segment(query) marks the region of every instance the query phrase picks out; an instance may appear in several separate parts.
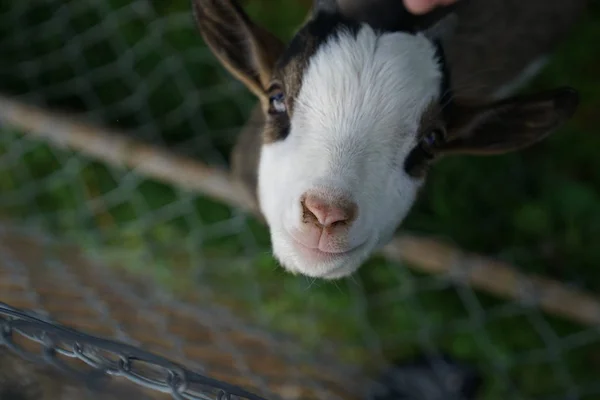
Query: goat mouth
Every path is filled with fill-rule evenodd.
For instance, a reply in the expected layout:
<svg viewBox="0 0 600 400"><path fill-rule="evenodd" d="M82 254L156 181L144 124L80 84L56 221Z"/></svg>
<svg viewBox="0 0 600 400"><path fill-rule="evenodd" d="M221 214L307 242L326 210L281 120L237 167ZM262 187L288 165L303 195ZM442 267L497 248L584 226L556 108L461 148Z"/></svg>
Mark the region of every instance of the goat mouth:
<svg viewBox="0 0 600 400"><path fill-rule="evenodd" d="M292 236L294 235L288 235L293 243L293 247L298 253L303 258L313 263L324 263L338 261L341 259L347 258L355 254L363 249L367 245L368 241L365 242L348 250L340 252L329 252L323 251L317 248L310 248L301 243ZM334 271L328 271L328 273Z"/></svg>

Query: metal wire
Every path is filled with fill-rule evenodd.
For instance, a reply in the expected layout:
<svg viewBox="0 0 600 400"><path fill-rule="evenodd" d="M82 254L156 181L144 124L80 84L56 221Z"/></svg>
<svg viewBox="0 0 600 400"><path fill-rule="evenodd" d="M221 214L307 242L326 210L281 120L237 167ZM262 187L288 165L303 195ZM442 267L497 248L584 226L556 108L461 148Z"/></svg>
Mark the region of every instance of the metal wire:
<svg viewBox="0 0 600 400"><path fill-rule="evenodd" d="M150 279L108 266L103 258L87 254L71 242L55 239L34 228L12 226L0 221L0 301L20 309L35 310L37 318L66 325L86 334L106 338L150 351L222 382L228 382L265 398L276 399L292 399L300 393L305 399L353 399L366 383L360 370L340 362L328 340L322 340L320 354L311 353L293 337L279 334L268 325L258 325L248 317L240 316L236 307L217 302L214 298L202 296L188 297L185 302ZM204 285L200 281L196 288L199 295L205 290ZM112 369L116 368L119 358L109 357L113 362ZM77 350L71 342L68 346L70 354Z"/></svg>
<svg viewBox="0 0 600 400"><path fill-rule="evenodd" d="M149 389L170 394L175 400L206 400L210 399L225 400L240 398L251 400L264 400L260 397L234 386L199 374L159 356L125 344L88 335L42 319L31 314L0 302L0 343L24 358L34 362L51 364L78 380L92 387L101 387L103 380L110 376L121 376L134 383ZM16 333L42 345L42 355L33 354L15 341ZM93 368L89 373L71 367L57 357L60 355L79 360ZM141 363L148 367L156 367L164 378L160 380L146 374L134 366Z"/></svg>

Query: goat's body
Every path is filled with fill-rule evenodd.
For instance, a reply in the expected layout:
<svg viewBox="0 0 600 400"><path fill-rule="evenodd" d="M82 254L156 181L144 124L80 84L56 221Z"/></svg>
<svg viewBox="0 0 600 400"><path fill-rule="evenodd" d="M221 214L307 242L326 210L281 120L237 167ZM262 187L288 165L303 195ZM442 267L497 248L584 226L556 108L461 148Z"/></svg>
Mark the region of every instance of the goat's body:
<svg viewBox="0 0 600 400"><path fill-rule="evenodd" d="M451 86L455 98L478 102L489 101L512 94L538 74L551 54L573 27L586 8L587 0L462 0L466 3L457 10L458 21L453 34L443 44L451 79ZM256 200L257 192L257 176L265 119L262 107L258 104L252 112L247 124L241 132L232 154L232 169L235 179L240 180ZM400 3L400 0L375 0L367 7L384 7L386 2Z"/></svg>
<svg viewBox="0 0 600 400"><path fill-rule="evenodd" d="M447 42L443 42L451 74L454 94L459 98L466 98L481 101L509 95L538 73L545 61L570 31L585 9L587 0L468 0L467 6L459 10L459 20L457 28Z"/></svg>

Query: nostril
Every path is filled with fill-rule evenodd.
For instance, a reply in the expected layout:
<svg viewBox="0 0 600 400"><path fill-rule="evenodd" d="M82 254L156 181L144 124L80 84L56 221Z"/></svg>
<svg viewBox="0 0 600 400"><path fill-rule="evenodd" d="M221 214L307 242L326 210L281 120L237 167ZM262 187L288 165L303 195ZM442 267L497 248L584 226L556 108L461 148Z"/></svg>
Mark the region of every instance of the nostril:
<svg viewBox="0 0 600 400"><path fill-rule="evenodd" d="M320 197L315 195L308 195L302 200L303 216L304 223L315 223L323 227L333 227L342 226L348 224L354 219L356 212L356 205L348 200L342 199L336 199L327 201Z"/></svg>

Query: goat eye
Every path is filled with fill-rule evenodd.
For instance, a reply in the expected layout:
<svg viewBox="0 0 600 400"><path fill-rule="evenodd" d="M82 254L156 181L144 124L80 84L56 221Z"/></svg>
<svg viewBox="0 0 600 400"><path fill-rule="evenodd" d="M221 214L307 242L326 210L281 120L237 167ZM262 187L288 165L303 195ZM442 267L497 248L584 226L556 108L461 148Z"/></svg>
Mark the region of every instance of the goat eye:
<svg viewBox="0 0 600 400"><path fill-rule="evenodd" d="M446 137L445 129L441 128L435 128L429 131L422 138L418 145L410 152L405 160L404 167L404 171L411 176L422 178L426 172L430 164L435 157L435 149L440 146L441 146Z"/></svg>
<svg viewBox="0 0 600 400"><path fill-rule="evenodd" d="M286 111L285 96L282 91L278 91L278 92L270 96L269 100L270 104L270 113L274 114L278 113L282 113Z"/></svg>
<svg viewBox="0 0 600 400"><path fill-rule="evenodd" d="M433 152L434 148L442 143L445 137L445 133L442 128L437 128L428 132L422 139L421 143L423 150L430 154Z"/></svg>

